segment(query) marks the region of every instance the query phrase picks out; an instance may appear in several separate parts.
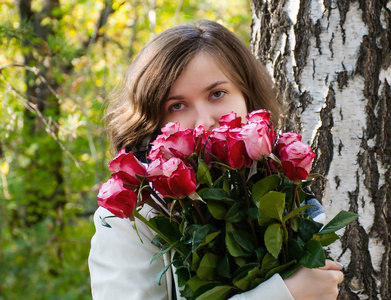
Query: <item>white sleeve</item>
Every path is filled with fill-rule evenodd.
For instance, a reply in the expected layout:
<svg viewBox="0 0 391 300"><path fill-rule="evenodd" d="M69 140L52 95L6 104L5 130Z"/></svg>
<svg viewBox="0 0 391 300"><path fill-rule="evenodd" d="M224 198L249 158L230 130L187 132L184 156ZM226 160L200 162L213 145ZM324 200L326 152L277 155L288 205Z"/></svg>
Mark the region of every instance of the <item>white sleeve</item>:
<svg viewBox="0 0 391 300"><path fill-rule="evenodd" d="M101 218L112 215L108 210L99 207L94 216L94 220L96 232L91 242L91 248L89 258L89 264L91 279L92 296L94 300L105 300L109 299L128 300L143 300L147 299L154 300L167 300L171 298L171 289L168 289L168 280L171 287L171 270L168 271L167 276L163 276L160 287L157 283L157 276L164 267L165 262L163 257L156 259L151 265L150 263L152 256L159 251L150 241L154 234L142 223L136 220L136 225L143 242L141 242L129 219L111 218L106 219L107 223L113 228L104 227L101 223Z"/></svg>
<svg viewBox="0 0 391 300"><path fill-rule="evenodd" d="M279 274L276 274L264 282L260 284L255 288L249 291L233 296L228 300L294 300L294 299L288 289L283 280Z"/></svg>

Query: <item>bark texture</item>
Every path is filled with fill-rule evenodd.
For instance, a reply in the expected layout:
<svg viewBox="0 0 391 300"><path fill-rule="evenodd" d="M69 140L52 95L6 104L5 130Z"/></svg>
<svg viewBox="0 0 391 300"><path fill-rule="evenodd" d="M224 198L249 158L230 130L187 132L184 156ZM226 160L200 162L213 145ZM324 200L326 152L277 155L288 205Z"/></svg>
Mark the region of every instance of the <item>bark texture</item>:
<svg viewBox="0 0 391 300"><path fill-rule="evenodd" d="M345 280L341 286L339 299L391 299L391 121L391 1L381 0L323 0L318 1L304 0L251 0L253 15L251 48L255 56L267 66L287 107L285 128L303 134L303 141L311 145L317 154L314 170L326 176L313 184L313 190L322 202L329 220L341 209L349 210L360 214L360 218L341 233L341 240L330 247L331 255L346 266Z"/></svg>

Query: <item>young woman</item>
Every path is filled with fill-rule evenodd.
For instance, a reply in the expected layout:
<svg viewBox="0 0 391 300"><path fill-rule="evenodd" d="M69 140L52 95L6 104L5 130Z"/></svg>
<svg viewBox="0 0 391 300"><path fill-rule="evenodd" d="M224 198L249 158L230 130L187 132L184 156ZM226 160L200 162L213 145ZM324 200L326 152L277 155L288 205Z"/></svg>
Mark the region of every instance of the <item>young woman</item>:
<svg viewBox="0 0 391 300"><path fill-rule="evenodd" d="M123 85L114 96L108 107L107 114L107 128L113 147L117 151L125 147L134 152L139 152L140 158L144 157L149 144L159 132L160 128L169 122L180 122L182 128L194 128L201 124L207 129L213 129L218 123L221 116L234 111L244 119L249 111L262 108L270 110L274 125L278 124L279 114L279 106L274 94L272 81L262 66L258 63L244 44L240 42L234 34L217 23L203 20L193 25L183 25L171 28L157 36L142 49L130 66L125 76ZM117 218L110 219L111 229L101 225L101 219L112 214L103 208L99 208L95 215L96 234L93 236L89 261L93 299L109 299L160 300L180 299L175 275L170 269L166 274L160 287L156 282L157 275L172 260L168 254L150 264L151 257L158 251L150 242L154 235L146 226L136 220L136 224L143 241L139 239L131 221ZM260 299L265 300L306 299L336 299L338 292L338 285L343 279L340 265L328 260L326 266L320 269L300 269L288 278L284 280L277 274L252 290L235 296L230 299ZM144 207L141 212L146 218L153 215L153 208Z"/></svg>

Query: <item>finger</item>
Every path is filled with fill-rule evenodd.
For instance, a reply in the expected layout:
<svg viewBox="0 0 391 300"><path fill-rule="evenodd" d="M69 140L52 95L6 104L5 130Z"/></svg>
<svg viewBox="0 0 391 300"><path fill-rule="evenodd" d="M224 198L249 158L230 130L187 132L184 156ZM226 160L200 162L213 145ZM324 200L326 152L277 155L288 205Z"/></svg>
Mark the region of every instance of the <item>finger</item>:
<svg viewBox="0 0 391 300"><path fill-rule="evenodd" d="M331 271L334 273L335 279L337 283L338 284L342 283L342 282L344 278L344 274L340 271L333 271L335 270Z"/></svg>
<svg viewBox="0 0 391 300"><path fill-rule="evenodd" d="M320 267L319 269L324 270L338 270L338 271L343 269L344 267L341 263L329 260L326 260L326 263L324 267Z"/></svg>

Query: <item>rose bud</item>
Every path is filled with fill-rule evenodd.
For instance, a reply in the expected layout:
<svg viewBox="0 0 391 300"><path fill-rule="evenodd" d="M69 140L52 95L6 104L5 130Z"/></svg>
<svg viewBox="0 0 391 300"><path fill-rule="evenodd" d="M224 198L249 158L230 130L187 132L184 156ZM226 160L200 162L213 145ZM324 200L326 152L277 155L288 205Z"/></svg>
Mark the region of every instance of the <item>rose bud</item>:
<svg viewBox="0 0 391 300"><path fill-rule="evenodd" d="M193 134L193 130L189 129L181 130L178 123L169 122L166 126L162 128L162 134L158 136L156 140L152 142L152 148L148 156L149 159L153 160L157 158L161 158L168 159L173 156L176 156L183 159L191 155L195 150L196 142L195 138Z"/></svg>
<svg viewBox="0 0 391 300"><path fill-rule="evenodd" d="M288 132L284 133L281 133L278 138L277 143L277 150L279 151L284 147L294 142L303 140L302 139L302 136L296 133L292 132Z"/></svg>
<svg viewBox="0 0 391 300"><path fill-rule="evenodd" d="M186 165L180 158L173 157L164 162L162 159L157 159L148 166L147 173L147 179L157 191L165 197L167 196L174 197L182 197L187 196L195 192L196 188L196 179L194 170Z"/></svg>
<svg viewBox="0 0 391 300"><path fill-rule="evenodd" d="M270 128L268 123L261 121L258 122L250 122L244 125L243 126L240 134L245 144L246 149L248 154L251 159L256 160L261 160L266 157L271 153L273 144L274 131Z"/></svg>
<svg viewBox="0 0 391 300"><path fill-rule="evenodd" d="M234 128L241 127L241 117L238 117L235 112L231 112L230 114L225 115L220 118L219 123L220 126L224 126L225 125L229 127L230 128Z"/></svg>
<svg viewBox="0 0 391 300"><path fill-rule="evenodd" d="M107 182L101 185L98 196L98 205L103 207L107 209L115 215L120 218L128 218L137 204L138 199L136 193L132 190L125 186L123 182L117 175L113 175Z"/></svg>
<svg viewBox="0 0 391 300"><path fill-rule="evenodd" d="M119 173L119 177L127 183L131 185L137 185L141 182L136 176L136 174L141 176L145 176L146 172L146 167L130 152L126 153L125 149L122 149L109 164L109 170L114 173Z"/></svg>
<svg viewBox="0 0 391 300"><path fill-rule="evenodd" d="M291 143L285 147L284 146L280 152L279 150L279 157L286 176L290 179L294 181L299 181L306 180L311 170L312 163L315 156L316 156L309 146L300 141L296 141Z"/></svg>

